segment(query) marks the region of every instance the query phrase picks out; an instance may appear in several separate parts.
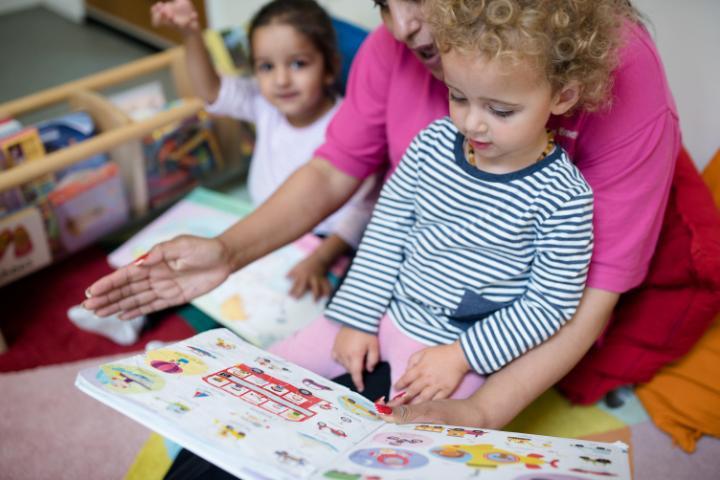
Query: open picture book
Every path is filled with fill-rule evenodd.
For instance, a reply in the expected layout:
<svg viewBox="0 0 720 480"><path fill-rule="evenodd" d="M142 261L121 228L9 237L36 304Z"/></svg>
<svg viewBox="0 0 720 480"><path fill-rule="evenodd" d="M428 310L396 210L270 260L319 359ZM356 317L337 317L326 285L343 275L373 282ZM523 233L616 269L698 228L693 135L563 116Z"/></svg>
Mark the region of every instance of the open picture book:
<svg viewBox="0 0 720 480"><path fill-rule="evenodd" d="M524 480L560 480L609 478L630 479L627 445L620 443L611 444L445 425L397 425L384 422L370 401L342 386L247 343L226 328L207 331L172 345L82 371L77 376L76 385L80 390L242 479L439 479L490 478Z"/></svg>
<svg viewBox="0 0 720 480"><path fill-rule="evenodd" d="M321 239L309 233L291 244L277 250L234 273L222 284L212 291L193 300L192 304L222 325L232 330L254 345L266 347L302 328L321 315L325 304L325 299L315 301L309 293L297 300L288 294L293 282L286 276L290 269L320 245ZM234 197L202 188L197 188L140 231L108 256L109 263L116 268L126 265L147 252L156 244L182 234L210 237L217 236L252 210L252 205ZM350 264L348 258L342 258L330 269L330 283L336 283Z"/></svg>

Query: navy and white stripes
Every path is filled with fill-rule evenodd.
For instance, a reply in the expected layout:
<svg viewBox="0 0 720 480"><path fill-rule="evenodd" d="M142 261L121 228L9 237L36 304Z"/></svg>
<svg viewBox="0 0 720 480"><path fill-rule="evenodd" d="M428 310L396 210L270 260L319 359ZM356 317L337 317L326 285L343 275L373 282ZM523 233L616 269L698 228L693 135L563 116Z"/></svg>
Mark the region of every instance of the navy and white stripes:
<svg viewBox="0 0 720 480"><path fill-rule="evenodd" d="M458 339L472 368L480 374L492 373L554 334L572 316L582 296L592 249L592 191L559 146L542 161L515 173L500 175L483 172L466 163L462 150L463 138L447 118L434 122L414 139L397 169L383 189L348 275L326 311L327 317L368 333L377 333L379 321L387 311L402 331L425 344L448 344Z"/></svg>

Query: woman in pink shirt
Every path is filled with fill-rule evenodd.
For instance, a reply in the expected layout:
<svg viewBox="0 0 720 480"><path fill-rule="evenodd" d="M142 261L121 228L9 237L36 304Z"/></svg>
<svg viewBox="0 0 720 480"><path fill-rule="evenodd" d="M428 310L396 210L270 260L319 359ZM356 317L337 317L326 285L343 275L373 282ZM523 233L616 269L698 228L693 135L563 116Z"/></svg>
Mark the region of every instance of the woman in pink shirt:
<svg viewBox="0 0 720 480"><path fill-rule="evenodd" d="M143 260L101 279L89 288L85 306L101 316L119 312L124 319L186 302L218 285L232 272L302 235L345 202L367 176L383 168L394 168L412 139L427 123L448 114L447 97L439 56L430 30L423 18L420 2L405 0L376 1L384 23L365 40L354 61L345 101L328 128L326 143L316 151L316 156L300 169L260 208L216 238L207 239L185 236L157 245ZM680 142L678 118L659 56L647 31L640 24L626 21L624 45L614 77L613 102L609 110L551 119L556 140L569 152L595 193L595 247L585 293L575 316L555 336L496 373L468 399L426 401L422 394L395 400L397 406L411 398L413 405L404 405L395 413L395 420L433 422L500 428L563 376L580 360L604 327L621 293L638 285L645 276L658 236ZM358 376L365 364L345 365L350 373ZM413 383L402 377L396 389Z"/></svg>

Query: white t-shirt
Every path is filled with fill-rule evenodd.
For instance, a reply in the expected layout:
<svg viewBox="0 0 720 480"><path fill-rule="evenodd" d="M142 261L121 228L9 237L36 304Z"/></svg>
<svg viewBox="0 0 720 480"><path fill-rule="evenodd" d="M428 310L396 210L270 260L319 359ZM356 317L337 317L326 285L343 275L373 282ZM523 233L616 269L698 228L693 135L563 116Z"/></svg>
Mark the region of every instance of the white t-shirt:
<svg viewBox="0 0 720 480"><path fill-rule="evenodd" d="M324 142L326 127L343 101L338 99L333 107L311 125L299 128L290 124L285 116L262 96L254 79L249 77L222 76L218 97L215 102L207 106L207 111L213 114L231 117L255 123L256 141L248 175L248 188L251 199L255 205L263 204L293 172L312 158L316 149ZM343 207L318 225L313 231L318 234L336 234L355 248L371 215L377 191L373 184L378 182L371 177Z"/></svg>

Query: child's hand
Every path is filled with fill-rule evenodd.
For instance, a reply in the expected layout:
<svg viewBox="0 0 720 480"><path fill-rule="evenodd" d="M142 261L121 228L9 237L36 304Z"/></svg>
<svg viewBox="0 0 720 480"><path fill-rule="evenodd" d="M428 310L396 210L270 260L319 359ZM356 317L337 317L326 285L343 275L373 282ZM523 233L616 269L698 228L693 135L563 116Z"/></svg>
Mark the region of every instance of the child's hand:
<svg viewBox="0 0 720 480"><path fill-rule="evenodd" d="M293 267L286 276L294 281L289 293L295 298L299 298L303 296L307 290L311 290L314 300L329 296L332 287L327 277L328 265L315 255L311 255L300 262Z"/></svg>
<svg viewBox="0 0 720 480"><path fill-rule="evenodd" d="M456 388L470 368L458 341L451 344L429 347L415 353L409 359L406 371L398 380L394 386L395 390L407 392L402 397L390 402L391 406L406 403L415 403L448 398Z"/></svg>
<svg viewBox="0 0 720 480"><path fill-rule="evenodd" d="M332 352L332 357L339 363L344 366L351 375L353 382L358 390L362 392L364 388L362 377L362 373L364 368L371 372L379 361L379 345L377 336L370 334L348 327L342 327L336 337Z"/></svg>
<svg viewBox="0 0 720 480"><path fill-rule="evenodd" d="M151 8L151 17L153 26L158 27L168 26L175 28L185 35L198 32L199 28L198 14L190 0L173 0L166 2L157 2Z"/></svg>

